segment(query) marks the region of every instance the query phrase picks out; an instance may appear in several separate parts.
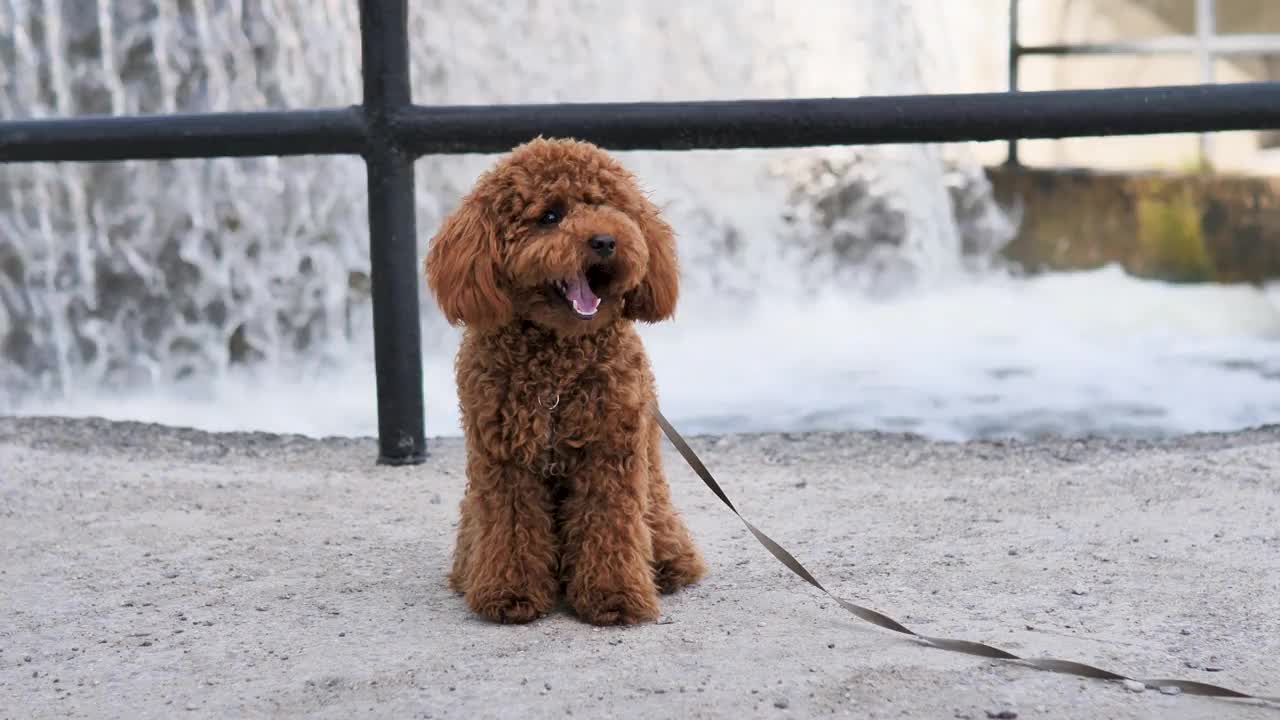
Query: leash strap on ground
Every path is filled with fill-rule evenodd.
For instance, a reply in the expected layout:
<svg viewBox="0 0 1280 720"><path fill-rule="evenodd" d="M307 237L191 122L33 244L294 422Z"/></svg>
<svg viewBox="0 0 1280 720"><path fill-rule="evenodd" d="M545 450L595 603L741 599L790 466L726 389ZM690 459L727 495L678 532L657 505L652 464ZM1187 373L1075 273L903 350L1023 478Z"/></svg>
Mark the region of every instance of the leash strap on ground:
<svg viewBox="0 0 1280 720"><path fill-rule="evenodd" d="M796 575L825 594L847 611L865 621L891 631L911 636L926 644L945 650L993 659L1009 661L1047 671L1095 679L1138 682L1149 688L1175 688L1188 695L1243 699L1280 704L1280 698L1255 695L1203 682L1175 679L1137 679L1082 663L1052 658L1023 658L1006 651L978 642L921 635L882 613L853 603L833 595L789 552L743 517L724 492L714 477L684 439L655 406L654 413L663 431L695 472L717 497L739 518L758 541L777 559Z"/></svg>

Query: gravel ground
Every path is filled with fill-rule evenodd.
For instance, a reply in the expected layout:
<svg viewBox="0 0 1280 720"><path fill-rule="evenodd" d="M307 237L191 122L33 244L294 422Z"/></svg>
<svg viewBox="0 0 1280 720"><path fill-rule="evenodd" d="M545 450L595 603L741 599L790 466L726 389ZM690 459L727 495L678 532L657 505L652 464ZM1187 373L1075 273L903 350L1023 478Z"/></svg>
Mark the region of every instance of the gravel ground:
<svg viewBox="0 0 1280 720"><path fill-rule="evenodd" d="M199 432L158 426L93 420L0 418L0 717L392 717L401 718L682 717L1179 718L1280 718L1280 707L1134 690L931 649L855 620L777 564L667 447L674 494L713 567L706 582L664 600L664 617L642 627L596 629L562 612L528 626L495 626L476 620L444 584L463 481L461 441L436 440L426 465L407 468L376 467L374 441ZM946 444L884 434L752 435L690 439L746 516L794 552L835 593L886 612L921 632L990 642L1017 653L1075 658L1134 675L1198 679L1265 694L1280 693L1280 427L1158 442L1053 441L1025 444Z"/></svg>

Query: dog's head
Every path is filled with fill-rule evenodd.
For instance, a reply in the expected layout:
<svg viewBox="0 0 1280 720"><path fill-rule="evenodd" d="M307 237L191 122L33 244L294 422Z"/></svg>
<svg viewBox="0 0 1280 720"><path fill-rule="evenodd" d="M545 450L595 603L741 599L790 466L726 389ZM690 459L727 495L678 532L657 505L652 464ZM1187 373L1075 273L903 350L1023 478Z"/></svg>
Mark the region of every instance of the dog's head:
<svg viewBox="0 0 1280 720"><path fill-rule="evenodd" d="M660 321L673 315L679 288L673 232L624 167L597 146L582 141L538 139L520 146L481 176L453 213L446 218L430 244L425 263L426 279L444 316L450 323L488 329L526 319L562 334L580 334L620 320Z"/></svg>

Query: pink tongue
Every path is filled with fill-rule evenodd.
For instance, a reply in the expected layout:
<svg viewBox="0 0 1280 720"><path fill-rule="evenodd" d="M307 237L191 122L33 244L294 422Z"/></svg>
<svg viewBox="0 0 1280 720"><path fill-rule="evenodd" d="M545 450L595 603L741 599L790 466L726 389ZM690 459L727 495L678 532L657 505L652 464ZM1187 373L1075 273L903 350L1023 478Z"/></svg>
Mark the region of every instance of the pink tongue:
<svg viewBox="0 0 1280 720"><path fill-rule="evenodd" d="M593 293L585 276L581 274L566 281L566 297L571 303L575 311L584 316L595 315L601 300Z"/></svg>

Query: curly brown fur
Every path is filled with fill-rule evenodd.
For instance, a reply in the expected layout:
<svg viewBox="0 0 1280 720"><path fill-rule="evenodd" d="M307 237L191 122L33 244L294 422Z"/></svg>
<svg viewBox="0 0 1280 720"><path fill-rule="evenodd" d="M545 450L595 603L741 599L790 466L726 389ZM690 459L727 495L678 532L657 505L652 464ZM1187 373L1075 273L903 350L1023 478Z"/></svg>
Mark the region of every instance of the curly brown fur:
<svg viewBox="0 0 1280 720"><path fill-rule="evenodd" d="M482 176L432 240L425 263L426 279L446 319L466 327L455 367L467 450L467 479L450 581L474 612L497 622L527 622L552 611L562 593L578 616L595 624L626 624L655 619L659 613L658 592L671 592L703 577L707 567L671 501L661 464L659 429L651 411L656 398L654 376L633 322L656 322L672 316L679 292L673 232L627 170L602 150L584 141L538 139L519 147Z"/></svg>

